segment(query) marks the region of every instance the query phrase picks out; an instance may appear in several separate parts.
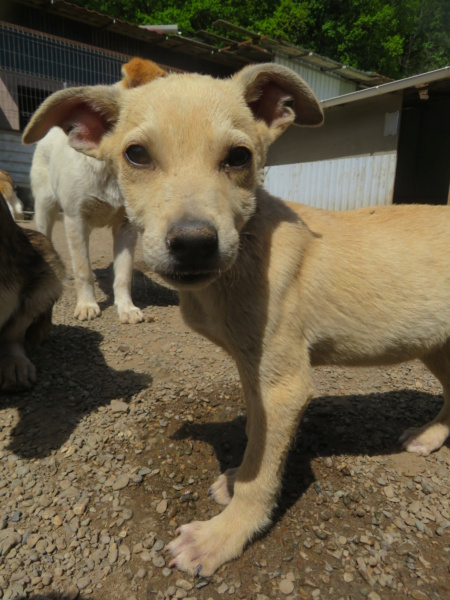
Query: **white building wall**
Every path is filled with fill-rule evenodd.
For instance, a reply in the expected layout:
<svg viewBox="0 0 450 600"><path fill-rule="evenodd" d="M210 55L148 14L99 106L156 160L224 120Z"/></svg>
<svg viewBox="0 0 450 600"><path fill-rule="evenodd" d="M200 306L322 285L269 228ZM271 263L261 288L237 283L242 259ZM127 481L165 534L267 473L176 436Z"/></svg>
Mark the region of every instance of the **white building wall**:
<svg viewBox="0 0 450 600"><path fill-rule="evenodd" d="M313 90L319 100L323 100L349 93L357 91L357 84L343 79L343 78L328 72L323 72L319 70L305 65L275 52L275 62L293 70L307 82Z"/></svg>
<svg viewBox="0 0 450 600"><path fill-rule="evenodd" d="M319 208L334 210L344 210L362 207L391 204L393 196L396 166L396 152L368 156L348 157L329 160L266 167L264 186L270 193L286 200L302 203Z"/></svg>

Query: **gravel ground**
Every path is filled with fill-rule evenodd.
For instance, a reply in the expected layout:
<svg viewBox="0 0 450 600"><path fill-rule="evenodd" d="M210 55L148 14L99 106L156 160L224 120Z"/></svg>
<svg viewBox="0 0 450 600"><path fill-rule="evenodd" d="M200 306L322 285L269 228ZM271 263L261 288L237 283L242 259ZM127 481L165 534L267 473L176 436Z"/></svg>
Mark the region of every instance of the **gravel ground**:
<svg viewBox="0 0 450 600"><path fill-rule="evenodd" d="M316 396L309 406L288 459L282 494L273 527L246 550L241 558L223 567L208 581L170 570L163 549L181 523L212 517L221 509L207 498L207 489L223 469L239 464L245 445L245 417L243 401L235 366L223 352L187 329L181 320L175 294L155 281L138 255L133 283L133 296L148 318L140 325L120 325L111 296L112 280L110 232L101 229L93 234L90 247L103 317L85 324L73 320L75 297L72 280L55 310L52 334L34 356L39 382L31 393L0 397L0 599L49 598L108 600L254 598L321 599L450 599L450 451L448 445L427 459L402 452L396 441L405 427L424 423L436 414L442 401L440 385L417 361L389 369L354 369L322 368L315 371ZM55 246L70 265L61 222L56 223Z"/></svg>

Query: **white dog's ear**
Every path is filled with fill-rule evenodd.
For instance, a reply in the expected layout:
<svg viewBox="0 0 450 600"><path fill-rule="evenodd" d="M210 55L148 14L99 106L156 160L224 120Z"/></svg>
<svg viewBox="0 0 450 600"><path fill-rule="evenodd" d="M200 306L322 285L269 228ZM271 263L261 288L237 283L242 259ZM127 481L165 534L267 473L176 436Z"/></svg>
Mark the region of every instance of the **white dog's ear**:
<svg viewBox="0 0 450 600"><path fill-rule="evenodd" d="M244 97L256 119L264 121L269 129L273 138L277 137L292 123L305 126L317 126L323 123L323 112L316 97L311 89L304 80L291 70L281 65L272 63L247 66L233 77L243 88Z"/></svg>
<svg viewBox="0 0 450 600"><path fill-rule="evenodd" d="M23 134L22 140L25 145L40 141L52 127L57 126L63 129L68 136L70 145L77 150L89 155L97 157L98 147L102 139L114 126L118 118L120 110L119 100L121 95L120 90L114 86L91 86L70 88L56 92L46 99L33 115Z"/></svg>

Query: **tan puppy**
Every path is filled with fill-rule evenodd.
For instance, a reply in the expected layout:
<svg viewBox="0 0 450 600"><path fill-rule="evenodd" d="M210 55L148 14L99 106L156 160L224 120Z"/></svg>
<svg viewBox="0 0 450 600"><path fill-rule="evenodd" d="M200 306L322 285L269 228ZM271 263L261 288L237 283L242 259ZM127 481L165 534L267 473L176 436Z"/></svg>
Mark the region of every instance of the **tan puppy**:
<svg viewBox="0 0 450 600"><path fill-rule="evenodd" d="M23 207L22 203L16 194L13 180L10 174L6 171L0 169L0 195L2 195L6 201L9 209L11 213L15 220L23 219Z"/></svg>
<svg viewBox="0 0 450 600"><path fill-rule="evenodd" d="M35 205L35 218L37 229L50 238L55 221L60 210L64 211L64 222L73 268L77 300L74 316L80 320L91 320L100 315L100 308L95 298L94 280L89 257L89 238L93 228L111 226L113 237L114 267L114 298L120 321L124 323L138 323L145 319L140 309L134 305L131 296L131 285L134 255L137 233L126 217L122 198L115 175L106 163L76 152L68 143L67 138L59 128L53 128L37 145L33 158L30 176ZM114 86L127 89L149 82L167 74L152 61L134 58L122 67L123 80Z"/></svg>
<svg viewBox="0 0 450 600"><path fill-rule="evenodd" d="M23 229L15 223L6 203L0 194L0 391L18 391L28 388L35 383L36 377L35 368L26 355L25 345L35 346L41 342L50 328L53 305L63 291L64 266L48 238L40 233Z"/></svg>
<svg viewBox="0 0 450 600"><path fill-rule="evenodd" d="M109 160L118 177L130 218L143 233L144 253L149 265L179 290L181 309L187 324L227 350L237 363L246 399L248 443L241 467L222 474L211 489L217 502L229 505L211 520L182 526L176 539L169 544L175 566L192 573L210 575L225 562L240 555L246 543L269 524L279 487L285 456L312 391L311 366L323 364L382 365L420 357L444 385L445 404L435 420L419 430L404 432L406 450L425 455L442 446L450 431L450 215L448 207L407 206L374 208L345 212L327 212L300 205L289 205L269 195L257 183L258 174L265 162L267 146L290 124L319 125L323 118L320 106L308 86L290 70L275 64L249 66L226 81L198 75L173 75L124 94L111 87L61 91L48 99L34 116L24 135L25 144L36 140L55 124L67 131L70 143L79 150Z"/></svg>

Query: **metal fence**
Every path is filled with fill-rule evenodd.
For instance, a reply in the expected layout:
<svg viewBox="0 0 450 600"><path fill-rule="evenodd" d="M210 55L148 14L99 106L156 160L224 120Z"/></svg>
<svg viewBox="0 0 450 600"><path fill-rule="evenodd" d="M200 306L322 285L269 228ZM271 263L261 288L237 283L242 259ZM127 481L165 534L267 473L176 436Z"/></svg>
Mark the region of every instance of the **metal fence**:
<svg viewBox="0 0 450 600"><path fill-rule="evenodd" d="M31 115L45 98L56 90L77 85L111 84L119 80L121 65L129 59L127 55L103 50L84 44L72 42L58 37L40 33L27 29L0 22L0 130L23 130Z"/></svg>
<svg viewBox="0 0 450 600"><path fill-rule="evenodd" d="M33 202L30 190L29 174L34 146L24 146L21 142L21 133L32 115L44 99L52 93L62 88L80 85L113 84L121 78L121 66L130 59L129 55L103 50L87 45L12 25L0 21L0 168L9 172L18 188L18 193L27 210L33 210Z"/></svg>

